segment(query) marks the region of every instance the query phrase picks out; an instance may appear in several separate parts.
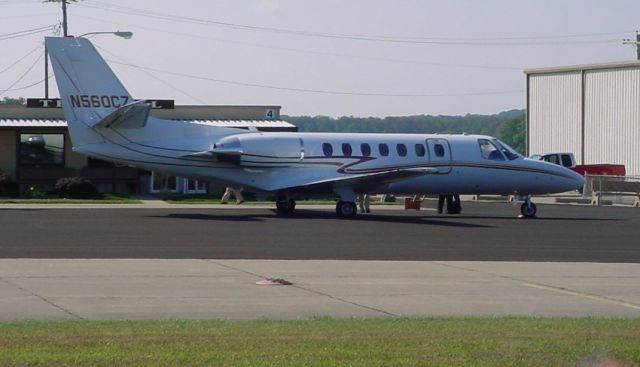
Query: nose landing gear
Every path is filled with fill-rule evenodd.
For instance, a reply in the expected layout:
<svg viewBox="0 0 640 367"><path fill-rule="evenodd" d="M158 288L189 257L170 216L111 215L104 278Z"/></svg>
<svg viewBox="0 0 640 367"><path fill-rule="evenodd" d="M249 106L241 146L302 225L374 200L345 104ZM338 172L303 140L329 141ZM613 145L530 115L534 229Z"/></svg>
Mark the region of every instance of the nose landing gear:
<svg viewBox="0 0 640 367"><path fill-rule="evenodd" d="M527 197L524 201L520 208L521 214L520 218L535 218L537 210L535 203L531 202L531 201L530 197Z"/></svg>

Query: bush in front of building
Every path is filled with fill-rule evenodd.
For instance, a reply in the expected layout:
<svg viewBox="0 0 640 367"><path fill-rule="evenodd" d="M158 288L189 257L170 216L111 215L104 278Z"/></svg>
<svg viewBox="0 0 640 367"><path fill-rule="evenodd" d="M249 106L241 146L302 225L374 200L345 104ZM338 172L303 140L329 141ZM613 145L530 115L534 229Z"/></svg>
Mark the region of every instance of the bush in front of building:
<svg viewBox="0 0 640 367"><path fill-rule="evenodd" d="M11 179L11 177L4 173L0 172L0 197L17 197L19 194L19 186L16 182Z"/></svg>
<svg viewBox="0 0 640 367"><path fill-rule="evenodd" d="M60 178L57 182L55 186L56 193L62 198L85 199L91 199L100 198L103 196L98 191L95 185L89 180L83 177L77 176L75 177L70 177Z"/></svg>

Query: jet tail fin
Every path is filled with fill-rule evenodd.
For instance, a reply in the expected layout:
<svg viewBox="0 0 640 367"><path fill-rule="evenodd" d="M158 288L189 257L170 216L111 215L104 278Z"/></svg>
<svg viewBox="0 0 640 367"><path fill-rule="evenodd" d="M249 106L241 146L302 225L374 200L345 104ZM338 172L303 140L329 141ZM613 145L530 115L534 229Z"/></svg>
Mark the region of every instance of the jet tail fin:
<svg viewBox="0 0 640 367"><path fill-rule="evenodd" d="M58 87L64 113L67 120L72 141L74 145L80 145L99 142L101 140L98 134L88 129L98 124L109 115L133 102L133 99L129 93L89 40L85 38L55 37L46 37L45 42L47 51L49 55ZM134 107L133 111L138 111L138 107Z"/></svg>

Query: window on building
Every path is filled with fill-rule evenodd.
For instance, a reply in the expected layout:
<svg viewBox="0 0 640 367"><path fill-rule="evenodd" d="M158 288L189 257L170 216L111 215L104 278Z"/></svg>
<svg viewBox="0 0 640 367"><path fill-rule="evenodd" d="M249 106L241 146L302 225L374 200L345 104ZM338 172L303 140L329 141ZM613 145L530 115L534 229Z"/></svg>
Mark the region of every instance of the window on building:
<svg viewBox="0 0 640 367"><path fill-rule="evenodd" d="M399 156L404 157L407 155L407 149L405 145L403 144L397 144L396 147L397 152Z"/></svg>
<svg viewBox="0 0 640 367"><path fill-rule="evenodd" d="M371 149L370 145L366 143L362 143L360 147L362 155L363 156L367 157L371 155Z"/></svg>
<svg viewBox="0 0 640 367"><path fill-rule="evenodd" d="M425 156L425 149L424 145L420 144L415 144L415 152L416 156L421 157Z"/></svg>
<svg viewBox="0 0 640 367"><path fill-rule="evenodd" d="M434 152L437 157L444 157L445 155L445 149L443 145L438 143L437 142L434 146Z"/></svg>
<svg viewBox="0 0 640 367"><path fill-rule="evenodd" d="M380 144L379 145L379 152L381 156L388 156L389 154L389 148L387 144L382 143Z"/></svg>
<svg viewBox="0 0 640 367"><path fill-rule="evenodd" d="M486 139L479 139L478 141L482 157L485 159L497 161L504 161L505 159L496 146L490 141Z"/></svg>
<svg viewBox="0 0 640 367"><path fill-rule="evenodd" d="M342 146L342 150L343 156L347 157L351 157L352 153L352 148L350 144L348 143L343 143Z"/></svg>
<svg viewBox="0 0 640 367"><path fill-rule="evenodd" d="M20 134L19 153L19 165L26 166L63 166L65 162L64 157L64 134L34 134L24 133Z"/></svg>
<svg viewBox="0 0 640 367"><path fill-rule="evenodd" d="M152 172L151 189L151 193L157 193L166 190L170 192L177 192L177 180L176 176L168 176L168 177L164 174L156 172ZM166 189L165 186L165 179L166 181Z"/></svg>
<svg viewBox="0 0 640 367"><path fill-rule="evenodd" d="M331 144L329 143L323 143L322 148L323 148L323 152L326 157L331 157L333 154L333 148Z"/></svg>

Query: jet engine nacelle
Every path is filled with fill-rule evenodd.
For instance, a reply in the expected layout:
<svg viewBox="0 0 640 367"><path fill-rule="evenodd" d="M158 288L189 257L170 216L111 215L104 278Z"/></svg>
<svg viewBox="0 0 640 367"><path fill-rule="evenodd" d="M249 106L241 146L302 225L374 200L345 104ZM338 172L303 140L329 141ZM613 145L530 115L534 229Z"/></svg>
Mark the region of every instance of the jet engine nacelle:
<svg viewBox="0 0 640 367"><path fill-rule="evenodd" d="M288 163L300 161L304 158L304 151L302 141L299 137L270 135L269 133L265 134L246 134L226 137L220 140L214 147L213 152L217 154L220 160L236 163L241 165L245 165L257 163Z"/></svg>

